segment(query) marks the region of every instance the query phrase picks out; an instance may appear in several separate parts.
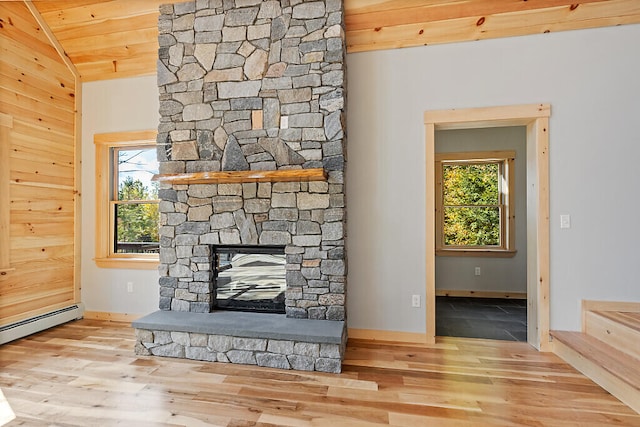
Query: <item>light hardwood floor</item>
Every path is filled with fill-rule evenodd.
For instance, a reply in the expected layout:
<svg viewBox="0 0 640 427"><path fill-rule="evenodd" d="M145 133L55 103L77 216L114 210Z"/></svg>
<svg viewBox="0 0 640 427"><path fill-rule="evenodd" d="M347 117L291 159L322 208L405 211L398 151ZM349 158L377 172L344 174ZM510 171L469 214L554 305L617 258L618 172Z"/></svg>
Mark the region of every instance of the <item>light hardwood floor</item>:
<svg viewBox="0 0 640 427"><path fill-rule="evenodd" d="M0 387L17 417L9 426L201 426L208 425L231 426L508 426L640 426L640 416L552 354L538 352L524 343L490 341L439 337L436 345L427 347L379 344L368 341L350 340L342 375L277 370L237 365L137 356L133 354L133 331L127 324L82 319L0 347Z"/></svg>

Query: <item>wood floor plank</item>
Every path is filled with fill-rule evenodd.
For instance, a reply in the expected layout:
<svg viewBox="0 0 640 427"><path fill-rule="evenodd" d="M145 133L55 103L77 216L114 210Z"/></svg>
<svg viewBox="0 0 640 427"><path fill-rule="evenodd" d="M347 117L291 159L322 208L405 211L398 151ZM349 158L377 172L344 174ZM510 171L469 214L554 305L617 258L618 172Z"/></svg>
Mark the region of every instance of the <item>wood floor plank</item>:
<svg viewBox="0 0 640 427"><path fill-rule="evenodd" d="M287 371L250 366L137 356L133 352L134 332L127 324L82 319L0 346L0 388L16 417L6 426L105 426L110 425L161 426L321 426L342 427L405 426L575 426L640 426L640 416L551 353L541 353L523 343L451 338L439 338L435 345L415 346L397 343L392 345L358 340L349 341L342 374Z"/></svg>

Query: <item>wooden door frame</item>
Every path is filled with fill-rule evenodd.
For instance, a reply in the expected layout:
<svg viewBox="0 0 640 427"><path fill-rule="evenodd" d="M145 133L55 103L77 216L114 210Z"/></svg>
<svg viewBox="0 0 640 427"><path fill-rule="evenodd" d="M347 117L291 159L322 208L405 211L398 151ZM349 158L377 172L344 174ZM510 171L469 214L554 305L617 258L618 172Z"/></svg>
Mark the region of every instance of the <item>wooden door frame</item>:
<svg viewBox="0 0 640 427"><path fill-rule="evenodd" d="M424 114L426 154L426 296L425 300L426 318L426 343L435 343L435 177L434 169L435 130L466 129L511 126L526 126L527 174L527 293L528 305L527 339L530 344L541 351L550 351L549 336L549 197L548 132L550 112L550 104L531 104L525 105L426 111Z"/></svg>

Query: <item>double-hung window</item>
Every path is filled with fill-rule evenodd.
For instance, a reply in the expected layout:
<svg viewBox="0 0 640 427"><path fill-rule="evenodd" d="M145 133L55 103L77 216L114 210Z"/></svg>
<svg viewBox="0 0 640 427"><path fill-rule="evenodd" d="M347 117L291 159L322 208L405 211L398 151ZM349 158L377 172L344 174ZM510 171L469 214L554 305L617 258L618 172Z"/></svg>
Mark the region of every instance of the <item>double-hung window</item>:
<svg viewBox="0 0 640 427"><path fill-rule="evenodd" d="M486 152L437 153L435 159L436 187L436 252L440 255L460 255L511 256L515 255L514 200L514 169L515 151L492 151Z"/></svg>
<svg viewBox="0 0 640 427"><path fill-rule="evenodd" d="M156 268L158 263L159 241L158 232L159 214L158 185L150 179L158 172L155 138L155 131L107 133L93 136L96 149L96 211L97 215L96 228L96 263L102 267L125 268Z"/></svg>

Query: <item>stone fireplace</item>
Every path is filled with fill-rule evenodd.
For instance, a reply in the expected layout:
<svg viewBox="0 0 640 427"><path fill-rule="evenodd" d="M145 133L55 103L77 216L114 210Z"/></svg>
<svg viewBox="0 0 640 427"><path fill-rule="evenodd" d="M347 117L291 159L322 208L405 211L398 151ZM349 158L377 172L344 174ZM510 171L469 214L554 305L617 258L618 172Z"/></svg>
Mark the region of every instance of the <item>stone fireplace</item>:
<svg viewBox="0 0 640 427"><path fill-rule="evenodd" d="M158 80L161 117L158 132L160 199L160 310L134 323L137 333L136 353L339 373L346 340L346 297L345 108L345 48L342 2L333 0L317 1L199 0L160 7ZM219 310L223 295L229 295L227 282L220 281L220 248L236 248L236 253L245 255L276 247L281 248L285 284L281 298L285 314Z"/></svg>

